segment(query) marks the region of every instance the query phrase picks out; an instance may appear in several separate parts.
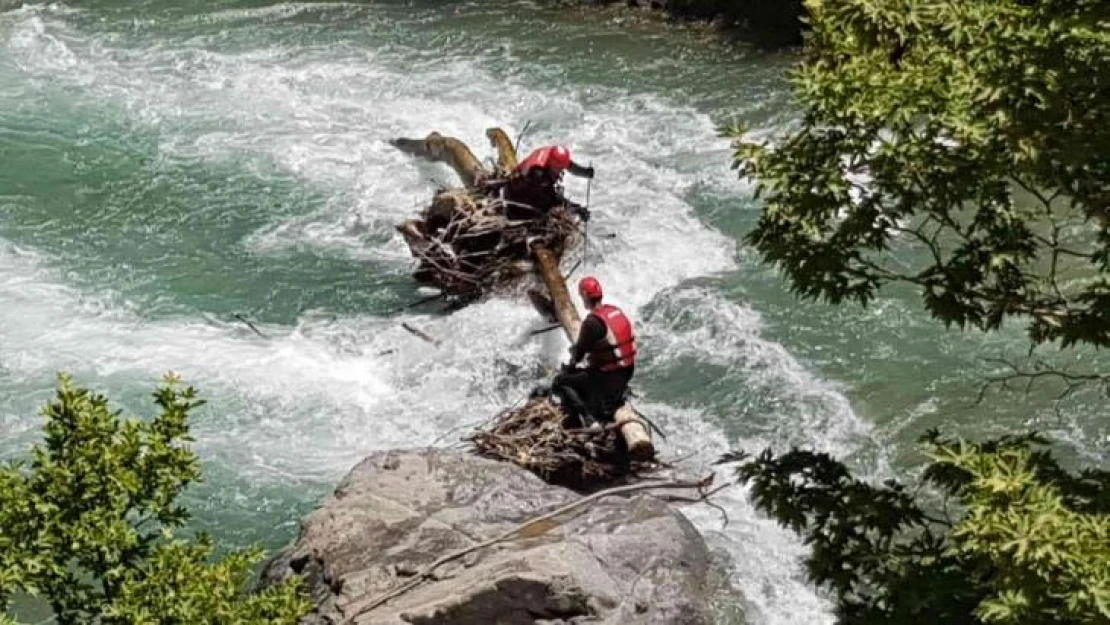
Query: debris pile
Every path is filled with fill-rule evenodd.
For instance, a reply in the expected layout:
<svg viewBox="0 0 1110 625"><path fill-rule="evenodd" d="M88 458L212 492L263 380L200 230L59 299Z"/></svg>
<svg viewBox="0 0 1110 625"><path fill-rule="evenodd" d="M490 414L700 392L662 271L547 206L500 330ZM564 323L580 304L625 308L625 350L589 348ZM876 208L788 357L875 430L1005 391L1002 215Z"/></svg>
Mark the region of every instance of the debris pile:
<svg viewBox="0 0 1110 625"><path fill-rule="evenodd" d="M418 219L409 220L399 228L418 263L413 275L417 282L439 289L445 297L469 301L495 290L510 290L533 271L531 250L534 245L542 245L558 256L578 243L579 225L574 213L560 205L539 218L517 218L509 203L479 186L473 189L453 188L440 189Z"/></svg>
<svg viewBox="0 0 1110 625"><path fill-rule="evenodd" d="M573 488L594 487L630 477L637 477L658 470L662 465L656 460L639 461L630 459L624 440L613 425L576 428L565 422L565 413L548 397L530 398L523 406L505 410L494 417L489 425L477 430L467 438L476 454L489 458L512 462L531 471L547 482Z"/></svg>
<svg viewBox="0 0 1110 625"><path fill-rule="evenodd" d="M456 172L463 186L438 189L431 202L420 215L397 226L418 263L413 276L417 282L439 289L443 298L461 305L478 299L486 293L511 290L530 274L534 274L533 251L538 246L548 249L558 259L579 242L580 220L559 191L513 173L517 163L516 149L506 133L498 128L489 128L486 133L491 145L497 149L498 159L491 167L484 166L466 144L458 139L433 132L422 139L401 137L389 141L398 150L427 161L447 164Z"/></svg>

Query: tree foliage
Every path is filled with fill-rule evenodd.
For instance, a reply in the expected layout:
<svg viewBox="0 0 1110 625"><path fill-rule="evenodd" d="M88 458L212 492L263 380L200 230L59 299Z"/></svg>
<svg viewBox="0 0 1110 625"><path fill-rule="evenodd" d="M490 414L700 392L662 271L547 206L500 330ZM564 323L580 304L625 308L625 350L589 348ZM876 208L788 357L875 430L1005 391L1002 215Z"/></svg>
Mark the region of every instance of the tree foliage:
<svg viewBox="0 0 1110 625"><path fill-rule="evenodd" d="M945 502L932 513L896 481L875 486L852 477L846 466L825 454L796 449L777 456L767 449L755 459L738 453L724 457L721 462L741 461L736 471L742 483L750 483L755 505L803 537L811 552L806 561L808 578L833 590L839 622L857 625L903 623L1029 625L1110 624L1110 473L1089 470L1077 476L1064 471L1040 446L1047 441L1034 434L979 443L943 438L931 431L923 439L930 462L921 479ZM949 519L948 505L959 508Z"/></svg>
<svg viewBox="0 0 1110 625"><path fill-rule="evenodd" d="M1103 0L841 0L808 0L813 36L792 79L804 115L799 125L772 143L744 139L744 128L724 129L737 138L734 165L743 177L754 178L764 206L757 226L746 238L767 261L782 267L797 295L818 300L869 302L883 285L899 282L919 286L928 311L946 324L995 330L1008 318L1025 318L1032 341L1110 345L1110 3Z"/></svg>
<svg viewBox="0 0 1110 625"><path fill-rule="evenodd" d="M263 556L259 548L231 554L213 562L214 545L204 533L189 541L173 534L189 520L189 514L176 500L184 488L200 479L198 459L189 448L188 413L202 404L192 387L181 389L171 375L153 395L161 412L149 420L121 419L119 411L110 411L107 398L73 386L69 376L60 375L56 398L45 407L45 440L31 450L29 463L16 461L0 466L0 612L15 593L26 593L48 601L59 624L80 623L291 624L312 608L296 578L257 594L246 593L254 565Z"/></svg>
<svg viewBox="0 0 1110 625"><path fill-rule="evenodd" d="M742 176L754 179L764 204L758 225L746 238L767 262L781 266L794 292L803 298L868 303L885 284L916 285L930 314L948 325L994 330L1011 318L1024 319L1032 343L1110 345L1110 4L1103 0L806 0L813 34L792 79L803 114L799 124L771 142L755 142L740 128L723 129L737 139L732 163ZM1071 476L1041 447L1047 441L1035 434L975 443L929 433L922 440L930 462L913 492L894 480L878 485L853 477L845 465L825 454L797 449L781 454L728 454L759 508L802 536L811 550L805 561L809 579L832 590L839 622L856 625L900 623L988 623L1001 625L1110 624L1110 473L1091 470ZM1058 376L1069 385L1110 380L1106 373L1075 374L1039 369L1013 371L1018 379Z"/></svg>

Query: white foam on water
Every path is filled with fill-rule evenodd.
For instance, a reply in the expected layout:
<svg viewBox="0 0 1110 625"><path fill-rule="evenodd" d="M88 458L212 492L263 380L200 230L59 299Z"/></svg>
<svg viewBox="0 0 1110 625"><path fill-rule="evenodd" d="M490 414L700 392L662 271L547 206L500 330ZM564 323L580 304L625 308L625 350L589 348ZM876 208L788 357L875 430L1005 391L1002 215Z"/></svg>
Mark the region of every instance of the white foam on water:
<svg viewBox="0 0 1110 625"><path fill-rule="evenodd" d="M370 357L344 355L327 364L326 347L293 328L269 343L250 339L250 335L200 319L158 323L147 322L130 311L128 303L109 293L90 295L65 286L40 255L0 240L0 303L6 315L0 334L6 366L17 383L29 383L60 368L88 374L109 375L131 371L146 376L168 370L230 388L256 389L261 394L293 400L310 393L338 399L365 409L373 409L388 389L374 373L380 366Z"/></svg>
<svg viewBox="0 0 1110 625"><path fill-rule="evenodd" d="M586 108L573 91L570 96L484 75L469 62L432 58L413 62L397 53L358 54L335 59L330 51L311 51L301 55L279 48L230 55L201 49L98 49L100 56L68 64L64 77L84 82L98 75L90 90L100 98L118 103L133 115L134 121L158 129L165 152L180 158L242 162L243 158L263 160L326 189L338 189L335 199L312 215L297 216L259 231L248 243L261 251L302 244L344 249L361 258L407 263L408 254L400 236L393 234L385 245L366 246L360 235L365 229L392 232L392 225L411 214L435 186L431 179L453 182L454 174L447 167L417 163L386 143L395 136L422 136L432 129L443 129L477 147L485 145L484 129L499 124L515 131L531 120L547 127L528 136L525 148L549 141L570 141L578 159L599 165L591 202L597 210L595 234L620 230L621 238L610 243L595 236L594 247L605 254L627 257L627 251L642 250L632 261L650 279L666 273L681 277L731 268L731 241L704 228L681 197L697 181L675 167L699 155L724 153L709 118L647 96L623 97L615 91L605 107ZM17 34L26 61L55 56L73 57L69 49L53 54L58 37L42 32L41 23ZM680 236L705 253L694 257L658 244ZM60 68L50 63L28 69L56 76ZM574 195L583 200L582 181L569 180ZM727 173L727 160L718 164L723 178ZM644 258L659 261L652 267L641 264ZM652 282L649 293L668 283Z"/></svg>
<svg viewBox="0 0 1110 625"><path fill-rule="evenodd" d="M733 563L729 581L736 592L743 597L745 617L750 623L833 623L827 605L802 578L800 564L807 551L791 533L757 512L747 498L748 488L735 485L717 492L712 501L727 512L727 525L720 511L702 504L685 505L681 510L704 535L711 549L724 552ZM680 467L698 478L714 472L716 485L734 479L731 465L715 466L710 464L725 452L741 447L750 451L760 451L762 443L755 440L731 440L710 423L715 416L702 409L677 408L663 404L637 401L637 408L647 413L671 438L674 449L668 449L669 455L683 459Z"/></svg>
<svg viewBox="0 0 1110 625"><path fill-rule="evenodd" d="M309 319L295 328L261 327L269 339L259 339L246 330L195 320L150 322L139 319L112 297L90 297L58 283L42 257L10 245L0 245L0 301L6 321L0 333L5 369L20 383L33 385L63 368L74 372L79 382L96 384L97 378L122 375L140 385L151 385L164 370L175 370L214 402L195 429L199 454L231 468L251 483L334 480L370 450L428 444L455 428L458 433L438 444L445 444L523 395L536 380L544 346L523 336L537 322L529 307L495 299L443 318L407 317L407 321L443 342L437 349L396 326L371 317ZM720 518L710 509L694 506L684 510L716 546L725 549L737 563L734 584L766 623L786 623L805 614L806 622L823 622L824 606L798 577L797 560L804 551L790 535L756 513L738 489L728 489L717 497L730 516L729 527L719 530ZM696 296L709 328L696 326L672 336L654 320L643 325L657 359L665 362L683 352L679 345L699 345L710 332L721 349L713 362L764 376L766 383L800 384L801 390L838 406L838 395L805 374L791 357L772 343L761 343L743 309L705 293L682 292L676 300ZM730 440L712 422L728 415L709 415L704 409L676 408L657 401L637 404L673 436L662 447L670 458L695 453L683 464L691 470L710 471L709 463L730 448L756 449L775 442L773 435ZM817 428L830 426L810 413L783 411L779 427L791 442L802 442ZM819 447L846 448L852 427ZM750 353L731 349L736 344L749 344Z"/></svg>
<svg viewBox="0 0 1110 625"><path fill-rule="evenodd" d="M355 8L361 6L357 3L339 2L310 2L306 3L296 2L278 3L266 6L238 9L226 9L203 14L192 18L197 23L215 23L220 24L242 22L250 22L253 26L260 22L264 23L275 22L299 16L305 14L347 8Z"/></svg>
<svg viewBox="0 0 1110 625"><path fill-rule="evenodd" d="M757 312L729 301L718 293L704 287L688 287L671 294L653 313L648 328L652 342L652 358L659 365L687 358L725 368L725 383L735 383L736 393L724 396L738 407L743 406L742 397L756 390L775 398L774 413L765 424L749 424L748 444L773 447L780 450L792 445L806 445L838 455L849 453L871 434L871 427L856 416L841 388L828 381L819 379L806 369L780 344L761 337L762 322ZM724 420L731 415L718 415Z"/></svg>
<svg viewBox="0 0 1110 625"><path fill-rule="evenodd" d="M70 370L81 382L92 383L99 377L123 377L143 387L153 386L164 371L173 371L218 399L196 428L202 455L208 449L235 461L241 455L263 457L289 475L338 477L370 450L428 444L453 426L486 418L500 406L523 395L532 378L510 382L511 388L499 389L501 372L496 360L510 362L509 371L534 367L540 346L534 341L521 341L522 334L537 323L533 311L524 305L496 300L469 308L451 317L430 320L413 314L407 321L446 339L439 349L408 333L399 324L371 317L307 319L295 327L259 326L266 338L259 338L246 328L203 319L144 321L129 310L127 304L110 294L87 295L63 284L45 258L0 240L0 305L5 319L0 329L0 360L12 385L36 386L59 370ZM496 336L495 340L475 342L473 336ZM459 415L459 405L467 405L473 414Z"/></svg>
<svg viewBox="0 0 1110 625"><path fill-rule="evenodd" d="M300 50L275 47L228 55L196 47L119 48L76 32L59 18L32 12L4 25L2 40L27 76L68 84L158 135L165 157L271 167L330 193L330 201L309 214L277 220L244 241L261 256L301 244L404 265L409 253L391 227L424 201L434 187L430 175L449 182L454 174L443 167L416 162L385 143L392 136L422 136L431 129L452 133L475 147L485 145L484 129L502 124L515 133L530 119L539 125L524 147L555 141L569 143L577 159L594 164L599 172L592 189L591 249L587 269L602 280L611 299L640 319L659 300L661 309L642 325L656 367L685 356L725 368L742 381L782 396L782 424L733 441L717 425L729 415L711 415L706 407L645 404L679 440L674 451L698 449L694 462L704 467L725 449L795 441L845 452L865 429L838 390L809 375L780 345L760 338L757 315L705 289L672 290L686 280L735 269L735 243L699 221L684 196L697 184L735 186L690 166L728 153L708 117L653 96L605 92L604 107L566 85L539 87L522 78L496 79L478 65L386 46L373 52L338 46ZM541 342L523 336L540 323L530 305L494 299L441 318L407 315L403 319L442 341L436 348L389 321L369 315L340 318L307 315L296 327L263 327L264 340L241 328L200 319L142 320L111 294L93 297L68 287L46 259L5 244L0 247L0 354L17 383L32 385L61 368L72 370L86 383L98 376L123 376L149 386L164 370L175 370L215 399L196 427L199 449L250 481L334 480L371 449L424 445L483 420L522 396L563 353L565 342L552 332ZM760 613L752 620L771 624L827 622L826 606L800 579L795 559L803 552L796 539L758 516L737 489L723 496L733 524L718 533L712 512L693 508L688 514L735 559L734 585ZM258 16L233 10L210 18L231 22ZM571 177L571 195L583 199L585 185ZM282 19L302 9L280 8L269 16ZM719 164L722 180L730 176L726 160Z"/></svg>
<svg viewBox="0 0 1110 625"><path fill-rule="evenodd" d="M16 24L9 36L7 47L11 54L10 58L23 68L33 67L38 75L44 75L71 70L79 65L79 60L66 41L66 35L53 29L48 32L47 25L38 12L27 9L0 15L6 21L14 17L25 17Z"/></svg>
<svg viewBox="0 0 1110 625"><path fill-rule="evenodd" d="M797 445L844 456L871 436L871 428L857 417L839 388L811 374L779 344L761 337L762 323L756 311L732 302L706 287L681 287L662 300L643 321L643 333L653 366L681 369L689 359L715 367L713 379L700 381L713 387L714 406L693 400L694 407L676 408L657 403L638 406L681 440L674 455L695 454L689 461L704 473L716 470L720 479L730 479L729 469L710 465L726 451L740 449L756 454L767 446L780 452ZM806 552L793 535L756 511L747 498L747 490L735 487L719 493L730 518L724 530L717 512L703 506L693 506L684 511L715 546L724 549L736 563L732 583L744 595L747 617L758 623L815 623L832 621L825 604L802 579L799 564ZM727 438L712 423L742 424L743 436ZM770 414L753 415L747 406L756 397L774 399L760 408ZM890 471L880 458L880 466L863 469L870 474L886 474Z"/></svg>

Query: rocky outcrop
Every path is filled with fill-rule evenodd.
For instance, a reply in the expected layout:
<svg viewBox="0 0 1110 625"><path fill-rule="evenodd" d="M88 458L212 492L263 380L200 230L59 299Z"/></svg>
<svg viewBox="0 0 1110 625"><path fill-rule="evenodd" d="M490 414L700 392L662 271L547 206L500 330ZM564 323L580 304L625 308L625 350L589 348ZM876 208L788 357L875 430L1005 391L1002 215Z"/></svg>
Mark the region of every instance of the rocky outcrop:
<svg viewBox="0 0 1110 625"><path fill-rule="evenodd" d="M298 540L267 566L263 581L278 581L294 573L305 574L318 607L306 622L314 624L355 623L361 625L501 625L598 623L616 625L694 625L707 623L709 556L703 539L686 518L659 499L649 495L608 496L578 508L520 537L473 553L438 568L434 578L356 618L357 609L406 582L423 567L450 552L481 542L578 498L574 492L549 485L517 466L444 450L376 452L353 469L327 501L303 520Z"/></svg>

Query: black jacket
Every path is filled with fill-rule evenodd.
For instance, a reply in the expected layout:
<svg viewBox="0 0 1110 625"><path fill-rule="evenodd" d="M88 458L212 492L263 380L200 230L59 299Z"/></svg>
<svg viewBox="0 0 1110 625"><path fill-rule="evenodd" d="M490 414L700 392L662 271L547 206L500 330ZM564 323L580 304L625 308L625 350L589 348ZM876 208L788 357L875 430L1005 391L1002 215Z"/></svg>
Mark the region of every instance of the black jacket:
<svg viewBox="0 0 1110 625"><path fill-rule="evenodd" d="M607 328L604 322L591 312L582 322L577 340L571 348L571 365L575 365L585 357L587 353L604 346L607 333Z"/></svg>

